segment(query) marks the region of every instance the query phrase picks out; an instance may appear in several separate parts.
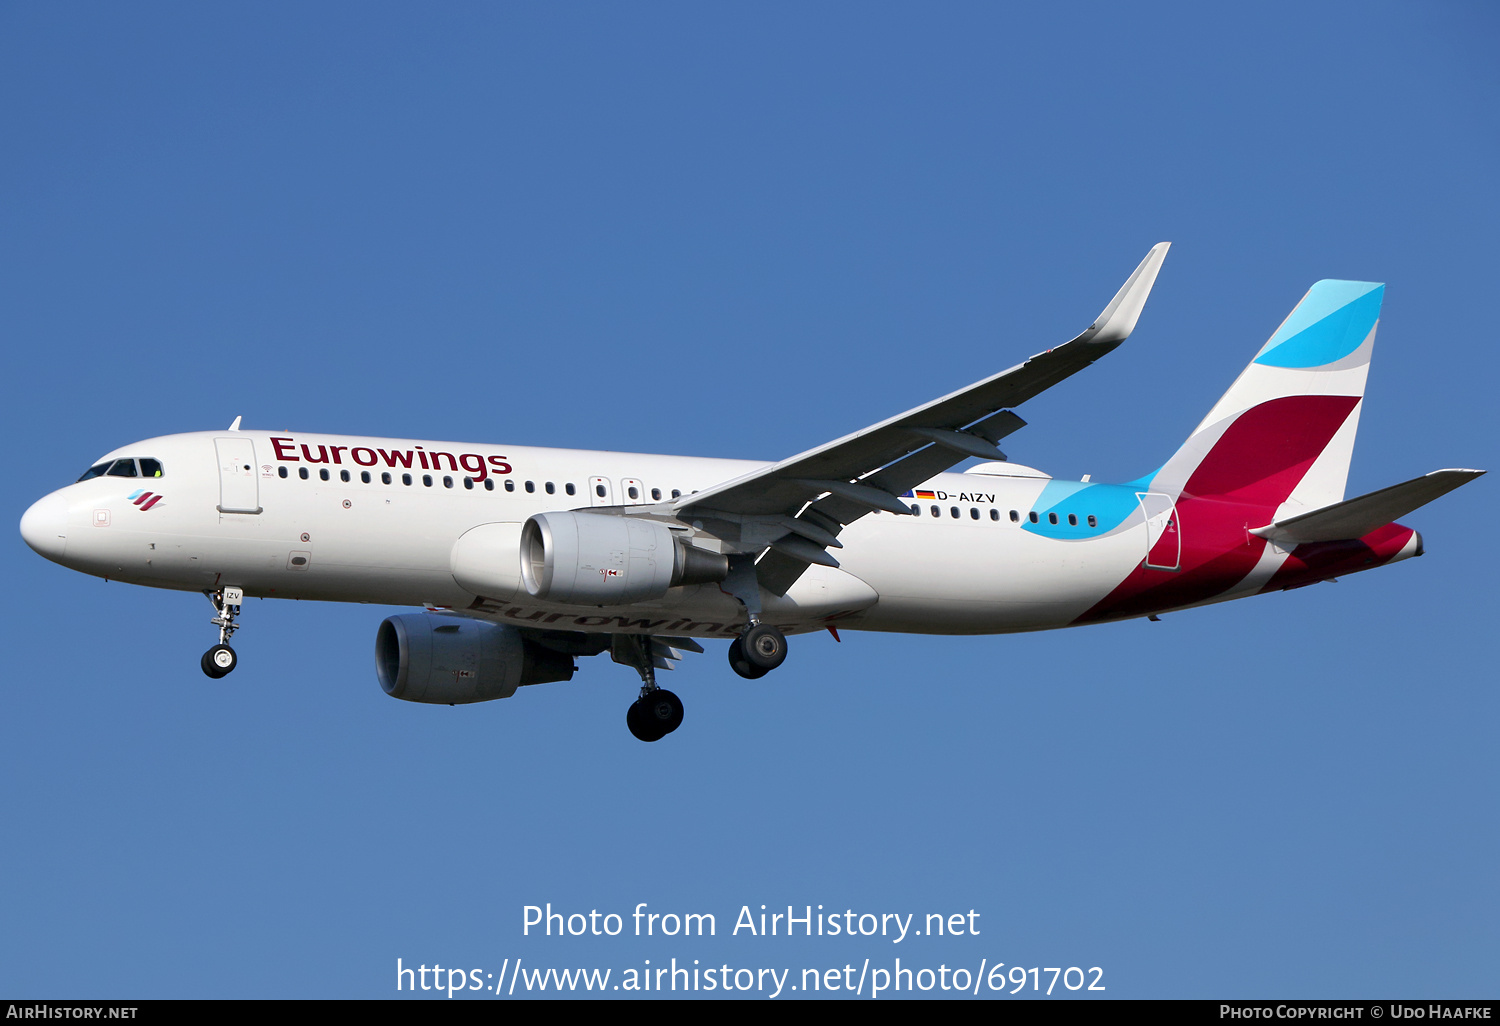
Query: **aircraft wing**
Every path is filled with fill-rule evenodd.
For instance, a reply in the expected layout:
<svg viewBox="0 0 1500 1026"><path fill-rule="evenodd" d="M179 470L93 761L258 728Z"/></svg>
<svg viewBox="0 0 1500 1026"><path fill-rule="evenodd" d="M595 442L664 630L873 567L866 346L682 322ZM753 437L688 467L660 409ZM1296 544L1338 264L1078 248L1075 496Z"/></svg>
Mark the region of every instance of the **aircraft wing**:
<svg viewBox="0 0 1500 1026"><path fill-rule="evenodd" d="M1162 242L1153 247L1095 321L1076 338L995 375L862 430L679 500L673 508L679 518L700 518L723 514L740 523L746 518L774 518L782 527L780 539L768 542L773 549L757 567L761 583L775 593L783 593L810 562L838 565L824 547L839 547L836 536L840 528L876 509L908 514L911 510L897 496L969 457L1005 460L994 444L1026 423L1009 410L1075 373L1119 346L1133 330L1171 243Z"/></svg>

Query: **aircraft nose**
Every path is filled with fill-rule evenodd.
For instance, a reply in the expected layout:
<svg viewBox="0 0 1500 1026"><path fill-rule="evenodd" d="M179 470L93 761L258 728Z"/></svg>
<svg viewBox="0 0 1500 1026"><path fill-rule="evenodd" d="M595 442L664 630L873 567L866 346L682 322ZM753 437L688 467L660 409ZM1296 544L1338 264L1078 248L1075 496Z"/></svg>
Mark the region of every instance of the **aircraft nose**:
<svg viewBox="0 0 1500 1026"><path fill-rule="evenodd" d="M20 523L20 533L28 545L39 554L54 561L61 561L65 550L68 507L66 498L55 492L34 503L24 514Z"/></svg>

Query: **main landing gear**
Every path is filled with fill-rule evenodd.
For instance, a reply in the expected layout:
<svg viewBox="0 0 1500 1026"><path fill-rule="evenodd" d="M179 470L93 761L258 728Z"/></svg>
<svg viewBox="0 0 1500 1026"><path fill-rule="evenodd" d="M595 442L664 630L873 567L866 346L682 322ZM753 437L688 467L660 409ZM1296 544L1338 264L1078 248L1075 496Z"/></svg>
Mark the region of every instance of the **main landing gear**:
<svg viewBox="0 0 1500 1026"><path fill-rule="evenodd" d="M226 587L217 592L204 592L215 606L217 614L210 622L220 630L220 642L203 654L199 665L209 678L219 679L231 672L237 666L237 656L234 649L228 644L229 639L238 628L235 620L239 613L243 598L243 589L236 587Z"/></svg>
<svg viewBox="0 0 1500 1026"><path fill-rule="evenodd" d="M747 679L758 679L781 665L787 654L787 643L784 635L774 626L757 622L752 624L729 646L728 657L731 666L737 674Z"/></svg>
<svg viewBox="0 0 1500 1026"><path fill-rule="evenodd" d="M786 638L775 626L761 622L760 586L757 578L753 556L731 556L729 573L720 588L739 600L745 610L748 628L729 646L728 658L731 666L738 675L747 679L758 679L781 665L787 654Z"/></svg>
<svg viewBox="0 0 1500 1026"><path fill-rule="evenodd" d="M650 636L617 634L609 641L613 661L633 667L640 675L642 683L639 696L627 711L626 721L631 734L641 741L652 742L659 740L680 727L684 717L683 703L675 694L657 686L655 673L658 668L672 668L669 660L681 658L680 648L700 652L703 648L689 638L654 638ZM787 656L786 637L773 625L752 621L751 625L730 645L729 655L731 666L740 675L748 679L757 679L779 666Z"/></svg>
<svg viewBox="0 0 1500 1026"><path fill-rule="evenodd" d="M634 667L640 674L642 679L641 695L627 710L626 723L633 736L642 741L655 742L680 727L684 716L684 708L680 699L673 693L657 686L655 679L657 660L650 637L642 635L613 635L610 654L615 661Z"/></svg>
<svg viewBox="0 0 1500 1026"><path fill-rule="evenodd" d="M627 725L633 735L641 741L653 742L676 730L683 720L684 710L682 702L674 693L658 687L648 689L643 686L641 695L627 710Z"/></svg>

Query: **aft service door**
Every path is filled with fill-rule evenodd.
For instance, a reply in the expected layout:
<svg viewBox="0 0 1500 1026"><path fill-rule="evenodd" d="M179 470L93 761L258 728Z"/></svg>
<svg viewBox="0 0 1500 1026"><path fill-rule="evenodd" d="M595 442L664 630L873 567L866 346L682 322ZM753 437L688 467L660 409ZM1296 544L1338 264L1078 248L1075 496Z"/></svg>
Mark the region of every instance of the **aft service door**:
<svg viewBox="0 0 1500 1026"><path fill-rule="evenodd" d="M1145 517L1147 532L1147 553L1144 565L1149 568L1168 570L1176 570L1180 568L1181 539L1177 515L1173 499L1168 495L1157 493L1137 493Z"/></svg>
<svg viewBox="0 0 1500 1026"><path fill-rule="evenodd" d="M216 438L215 445L219 469L220 487L220 499L217 509L223 513L258 514L261 510L258 500L258 482L255 472L255 457L253 440L248 438Z"/></svg>

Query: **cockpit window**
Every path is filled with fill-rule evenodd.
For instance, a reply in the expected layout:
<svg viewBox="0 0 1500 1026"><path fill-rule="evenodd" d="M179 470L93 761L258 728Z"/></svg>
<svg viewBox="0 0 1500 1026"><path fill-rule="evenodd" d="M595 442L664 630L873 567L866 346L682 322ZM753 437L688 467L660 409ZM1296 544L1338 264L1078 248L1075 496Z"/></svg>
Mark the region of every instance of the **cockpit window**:
<svg viewBox="0 0 1500 1026"><path fill-rule="evenodd" d="M80 482L103 476L131 478L137 477L158 478L163 477L163 467L159 460L152 458L123 458L95 464L79 478Z"/></svg>

